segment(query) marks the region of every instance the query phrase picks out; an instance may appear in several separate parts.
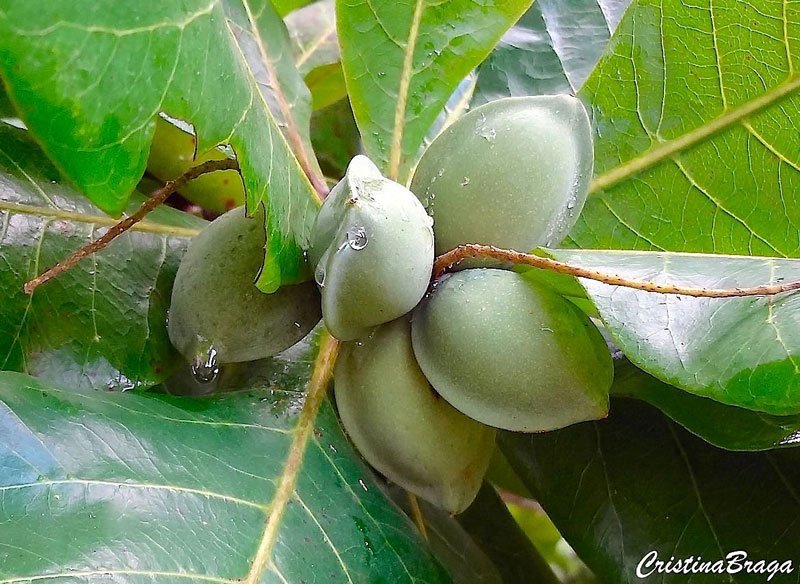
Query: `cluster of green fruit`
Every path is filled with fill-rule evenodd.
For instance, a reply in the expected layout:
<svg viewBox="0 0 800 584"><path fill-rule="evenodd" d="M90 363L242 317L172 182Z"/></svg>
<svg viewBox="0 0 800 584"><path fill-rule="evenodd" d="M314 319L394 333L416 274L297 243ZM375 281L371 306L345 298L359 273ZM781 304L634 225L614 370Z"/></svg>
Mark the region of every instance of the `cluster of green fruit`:
<svg viewBox="0 0 800 584"><path fill-rule="evenodd" d="M329 332L343 342L334 373L335 398L343 426L362 455L376 469L402 487L455 514L465 509L476 495L493 453L496 428L535 433L605 416L613 370L609 351L599 331L581 310L541 283L499 266L475 262L430 284L434 256L462 244L476 243L525 251L558 243L572 227L586 199L593 158L589 119L578 99L565 96L502 99L476 109L447 128L423 154L409 189L382 176L373 163L361 155L352 160L344 179L333 188L317 216L308 257L317 281L286 287L271 295L259 295L252 283L259 266L264 242L263 218L246 219L241 211L227 214L213 223L193 242L180 267L173 294L169 331L174 345L194 363L200 375L213 375L218 363L254 359L271 354L296 342L315 325L321 315ZM224 286L207 284L225 273Z"/></svg>

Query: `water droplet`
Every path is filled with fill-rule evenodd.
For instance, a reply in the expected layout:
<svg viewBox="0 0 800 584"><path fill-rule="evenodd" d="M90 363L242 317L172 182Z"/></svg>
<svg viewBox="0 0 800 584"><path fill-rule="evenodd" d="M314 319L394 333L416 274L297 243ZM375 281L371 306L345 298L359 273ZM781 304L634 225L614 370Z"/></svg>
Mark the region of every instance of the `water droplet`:
<svg viewBox="0 0 800 584"><path fill-rule="evenodd" d="M445 170L446 169L442 168L438 171L437 175L440 177L442 177L445 172Z"/></svg>
<svg viewBox="0 0 800 584"><path fill-rule="evenodd" d="M209 346L206 351L202 351L195 356L192 363L192 374L197 382L203 384L212 382L218 375L220 370L217 361L217 351L213 346Z"/></svg>
<svg viewBox="0 0 800 584"><path fill-rule="evenodd" d="M359 479L358 482L359 484L365 492L368 492L368 488L365 483L362 479Z"/></svg>
<svg viewBox="0 0 800 584"><path fill-rule="evenodd" d="M384 71L380 71L379 73L378 71L378 76L381 77L385 76L386 73Z"/></svg>
<svg viewBox="0 0 800 584"><path fill-rule="evenodd" d="M325 283L326 272L324 263L321 259L314 273L314 278L316 282L319 287L324 287ZM322 257L325 259L325 256Z"/></svg>
<svg viewBox="0 0 800 584"><path fill-rule="evenodd" d="M470 181L469 177L464 176L460 184L462 185L460 186L467 186L470 182Z"/></svg>
<svg viewBox="0 0 800 584"><path fill-rule="evenodd" d="M496 138L496 128L483 128L479 133L480 136L488 141L488 142L493 143Z"/></svg>
<svg viewBox="0 0 800 584"><path fill-rule="evenodd" d="M296 328L300 329L302 325L301 324L299 321L294 321L294 323L293 323L295 327Z"/></svg>
<svg viewBox="0 0 800 584"><path fill-rule="evenodd" d="M363 227L357 226L353 226L346 234L348 246L355 251L359 251L365 248L368 243L368 237Z"/></svg>
<svg viewBox="0 0 800 584"><path fill-rule="evenodd" d="M330 451L337 452L337 450L333 444L329 444Z"/></svg>

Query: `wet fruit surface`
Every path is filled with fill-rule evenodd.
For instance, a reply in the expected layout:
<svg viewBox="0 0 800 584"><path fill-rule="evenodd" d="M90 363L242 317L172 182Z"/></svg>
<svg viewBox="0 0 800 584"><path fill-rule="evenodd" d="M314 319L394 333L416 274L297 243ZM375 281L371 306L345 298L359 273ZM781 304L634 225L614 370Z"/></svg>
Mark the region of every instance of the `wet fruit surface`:
<svg viewBox="0 0 800 584"><path fill-rule="evenodd" d="M319 294L313 282L283 287L273 294L263 294L253 284L263 261L264 231L263 211L252 218L246 218L243 208L237 208L225 214L207 226L192 242L177 272L169 315L169 339L187 360L194 363L198 375L214 378L215 364L253 360L269 356L285 349L299 340L314 327L320 318Z"/></svg>
<svg viewBox="0 0 800 584"><path fill-rule="evenodd" d="M329 331L340 340L351 340L367 334L372 327L399 317L413 309L422 297L429 283L434 257L431 221L415 196L401 185L382 177L375 166L366 157L360 156L352 160L346 176L331 192L320 212L315 225L309 257L315 268L315 279L320 287L324 320Z"/></svg>
<svg viewBox="0 0 800 584"><path fill-rule="evenodd" d="M420 199L434 220L437 256L461 244L477 243L526 252L538 246L556 246L574 225L585 201L593 165L593 149L589 119L580 101L568 95L501 99L475 109L457 121L436 138L422 157L413 177L411 189Z"/></svg>
<svg viewBox="0 0 800 584"><path fill-rule="evenodd" d="M471 269L446 276L413 313L412 334L414 351L420 367L435 389L458 410L488 425L514 431L536 432L557 429L577 422L605 417L608 407L608 393L613 373L612 361L605 341L586 315L569 302L543 286L527 281L518 273L492 269Z"/></svg>
<svg viewBox="0 0 800 584"><path fill-rule="evenodd" d="M461 414L433 391L416 363L411 345L410 326L406 318L379 326L369 337L343 345L335 371L335 396L343 425L358 449L371 465L388 478L411 492L453 513L460 512L471 503L480 487L494 447L495 431Z"/></svg>

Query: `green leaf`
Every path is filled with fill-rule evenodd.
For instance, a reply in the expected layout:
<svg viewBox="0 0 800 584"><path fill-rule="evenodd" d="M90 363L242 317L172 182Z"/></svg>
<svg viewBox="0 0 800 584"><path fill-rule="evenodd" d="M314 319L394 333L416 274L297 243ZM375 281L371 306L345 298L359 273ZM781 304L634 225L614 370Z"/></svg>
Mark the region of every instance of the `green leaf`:
<svg viewBox="0 0 800 584"><path fill-rule="evenodd" d="M476 84L477 78L474 72L470 72L457 86L453 93L447 101L425 136L417 157L414 162L415 167L424 152L433 141L437 137L448 127L468 111L472 99Z"/></svg>
<svg viewBox="0 0 800 584"><path fill-rule="evenodd" d="M548 564L518 525L492 486L485 482L472 505L456 519L494 562L503 579L503 584L558 584L559 580L552 571Z"/></svg>
<svg viewBox="0 0 800 584"><path fill-rule="evenodd" d="M305 82L312 93L312 108L316 111L342 100L347 94L343 71L339 63L333 63L328 65L324 65L312 70L305 78Z"/></svg>
<svg viewBox="0 0 800 584"><path fill-rule="evenodd" d="M793 32L800 24L800 13L795 6L762 2L758 7L734 0L724 0L701 6L678 2L640 0L627 11L606 52L580 93L592 113L595 130L595 176L589 200L571 236L571 243L584 248L619 248L794 257L800 253L800 209L792 197L800 182L800 136L797 132L800 80L797 72L798 38Z"/></svg>
<svg viewBox="0 0 800 584"><path fill-rule="evenodd" d="M478 79L473 106L505 97L550 94L573 94L578 91L599 59L630 0L536 0L532 6L505 35L478 70Z"/></svg>
<svg viewBox="0 0 800 584"><path fill-rule="evenodd" d="M122 8L113 0L101 0L86 10L76 10L73 2L57 0L45 3L0 2L0 74L20 115L64 175L104 211L120 213L144 170L158 112L193 123L200 153L220 143L229 143L235 151L242 171L250 210L261 202L267 203L268 260L258 285L269 292L283 282L293 282L303 275L302 248L306 247L319 200L274 118L258 86L263 71L258 69L255 60L246 60L242 51L250 52L247 44L237 45L220 0L146 2ZM268 4L260 4L259 20L248 23L255 39L263 30L274 31L278 21ZM282 56L268 54L263 63ZM285 101L291 104L295 97L289 93ZM269 37L279 45L285 39Z"/></svg>
<svg viewBox="0 0 800 584"><path fill-rule="evenodd" d="M160 208L105 248L36 290L30 297L23 292L23 283L95 238L115 222L66 185L27 132L0 123L0 291L0 369L22 371L76 388L124 388L155 385L168 375L178 359L167 338L165 323L172 281L188 241L206 222L167 207ZM133 197L131 211L144 199L140 194Z"/></svg>
<svg viewBox="0 0 800 584"><path fill-rule="evenodd" d="M312 142L326 177L337 181L342 178L351 159L361 152L361 139L348 100L340 100L312 114Z"/></svg>
<svg viewBox="0 0 800 584"><path fill-rule="evenodd" d="M715 448L677 426L654 408L632 400L621 399L613 401L610 419L576 425L559 431L535 435L503 433L500 439L504 452L562 534L602 582L626 584L642 583L635 570L644 556L654 550L663 562L691 557L714 562L737 550L744 550L752 562L796 560L796 542L800 534L800 501L796 495L800 479L800 449L787 449L756 453L731 452ZM655 573L648 579L669 584L691 582L765 582L768 575Z"/></svg>
<svg viewBox="0 0 800 584"><path fill-rule="evenodd" d="M354 113L364 140L366 152L389 178L405 182L426 134L460 81L483 60L504 32L528 7L530 0L510 0L500 3L483 4L465 0L455 0L444 3L427 3L422 0L401 4L388 0L365 2L337 0L337 24L346 81Z"/></svg>
<svg viewBox="0 0 800 584"><path fill-rule="evenodd" d="M716 446L730 450L755 451L796 445L800 436L800 415L777 416L726 405L693 395L666 384L627 363L616 366L612 395L640 399L658 408L665 414L691 432Z"/></svg>
<svg viewBox="0 0 800 584"><path fill-rule="evenodd" d="M417 500L424 524L428 543L432 552L449 573L454 582L461 584L511 584L504 582L498 569L470 535L453 516L421 499ZM388 494L397 505L404 510L409 517L414 517L409 498L409 494L403 489L391 484L387 489Z"/></svg>
<svg viewBox="0 0 800 584"><path fill-rule="evenodd" d="M298 9L302 8L304 6L313 2L315 0L272 0L272 5L280 16L283 17Z"/></svg>
<svg viewBox="0 0 800 584"><path fill-rule="evenodd" d="M385 497L342 433L330 403L314 390L305 399L302 390L312 366L308 359L305 375L270 392L252 391L203 400L142 394L64 391L16 373L0 373L0 457L3 461L0 545L0 578L5 582L45 579L188 582L372 582L378 573L386 582L450 583L405 516ZM69 534L63 545L53 546L53 537Z"/></svg>
<svg viewBox="0 0 800 584"><path fill-rule="evenodd" d="M800 413L800 292L790 292L772 296L725 298L702 298L647 292L587 279L580 280L617 345L634 364L668 383L727 404L775 414ZM570 264L633 280L666 283L699 288L731 289L800 280L800 261L788 259L660 252L569 250L549 250L553 257Z"/></svg>
<svg viewBox="0 0 800 584"><path fill-rule="evenodd" d="M295 65L292 45L287 27L274 10L269 0L226 0L225 7L230 29L274 118L303 167L318 176L321 172L317 164L310 141L309 128L311 112L311 95Z"/></svg>

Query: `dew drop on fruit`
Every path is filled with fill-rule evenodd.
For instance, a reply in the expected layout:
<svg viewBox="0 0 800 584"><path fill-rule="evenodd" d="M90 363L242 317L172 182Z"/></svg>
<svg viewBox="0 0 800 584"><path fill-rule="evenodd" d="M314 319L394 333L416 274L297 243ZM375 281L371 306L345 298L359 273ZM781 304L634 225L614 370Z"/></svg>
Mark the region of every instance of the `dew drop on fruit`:
<svg viewBox="0 0 800 584"><path fill-rule="evenodd" d="M314 272L314 277L315 281L320 288L324 287L326 275L326 271L323 260L322 262L321 260Z"/></svg>
<svg viewBox="0 0 800 584"><path fill-rule="evenodd" d="M194 357L191 368L193 376L197 382L203 384L212 382L218 375L220 370L217 361L217 351L213 346L209 346L206 350L199 353Z"/></svg>
<svg viewBox="0 0 800 584"><path fill-rule="evenodd" d="M355 251L359 251L365 248L369 242L366 232L363 227L356 226L348 230L346 235L348 246Z"/></svg>

